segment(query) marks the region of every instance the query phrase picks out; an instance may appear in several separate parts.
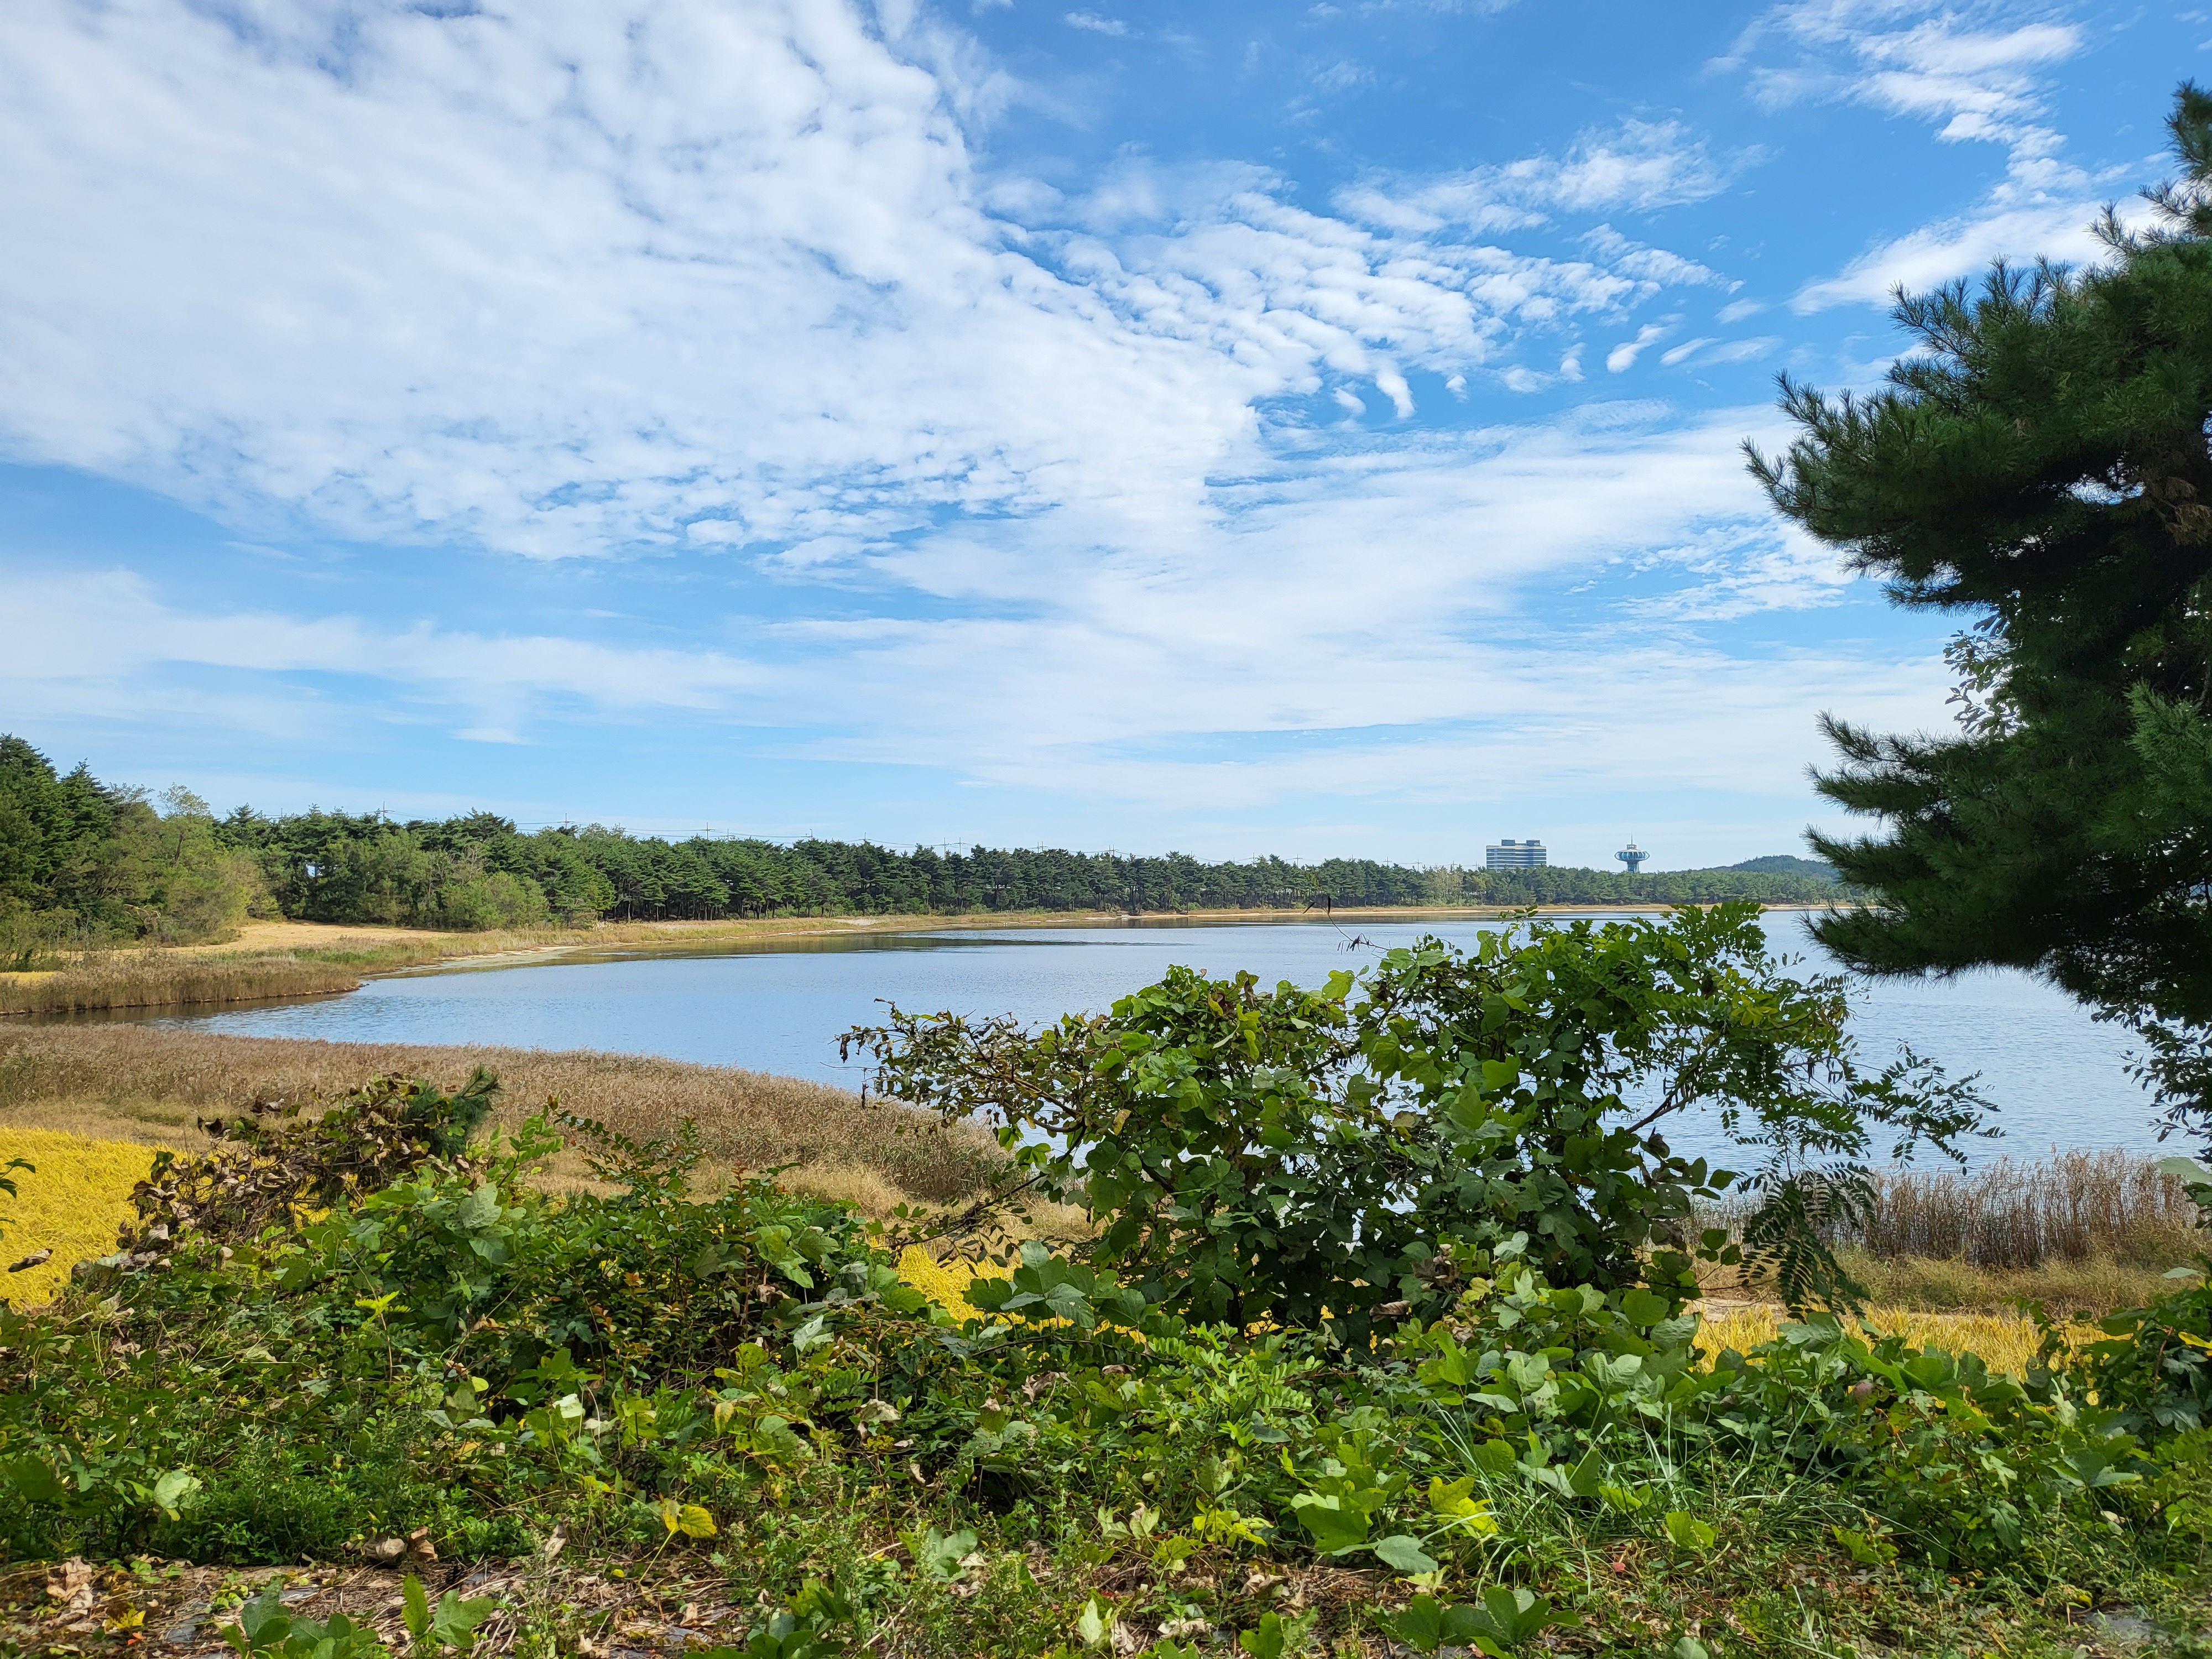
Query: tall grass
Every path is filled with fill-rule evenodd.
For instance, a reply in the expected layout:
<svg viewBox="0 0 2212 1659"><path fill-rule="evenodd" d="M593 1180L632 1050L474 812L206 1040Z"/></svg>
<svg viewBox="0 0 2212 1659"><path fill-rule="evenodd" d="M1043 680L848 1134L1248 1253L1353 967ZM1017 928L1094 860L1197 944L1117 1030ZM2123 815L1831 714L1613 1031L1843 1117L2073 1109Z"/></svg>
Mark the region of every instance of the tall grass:
<svg viewBox="0 0 2212 1659"><path fill-rule="evenodd" d="M2111 1151L2054 1152L2047 1161L2030 1163L2003 1158L1978 1170L1914 1170L1877 1175L1873 1203L1862 1218L1827 1228L1826 1243L1840 1252L1881 1261L1913 1261L1953 1263L1969 1268L2010 1271L2089 1263L2162 1268L2190 1261L2208 1243L2182 1182L2158 1172L2154 1160L2134 1152ZM1700 1224L1741 1230L1742 1203L1717 1206Z"/></svg>
<svg viewBox="0 0 2212 1659"><path fill-rule="evenodd" d="M2140 1266L2168 1266L2187 1260L2201 1247L2202 1235L2192 1236L2198 1215L2179 1180L2159 1173L2153 1160L2128 1152L2059 1152L2045 1161L2030 1164L2003 1158L1972 1174L1949 1170L1892 1174L1878 1181L1876 1201L1860 1225L1839 1230L1833 1243L1856 1246L1873 1256L1958 1261L1978 1267L2014 1269L2106 1260Z"/></svg>
<svg viewBox="0 0 2212 1659"><path fill-rule="evenodd" d="M1829 1229L1827 1242L1875 1304L1931 1312L1996 1309L2027 1299L2061 1318L2094 1317L2146 1301L2165 1291L2166 1270L2196 1264L2212 1247L2180 1181L2159 1174L2153 1159L2124 1151L2055 1152L2041 1164L2003 1158L1977 1171L1905 1171L1876 1177L1874 1205L1858 1224ZM1771 1293L1771 1285L1742 1283L1730 1269L1704 1273L1709 1291L1721 1297ZM1701 1218L1700 1224L1739 1228L1742 1206L1724 1204Z"/></svg>
<svg viewBox="0 0 2212 1659"><path fill-rule="evenodd" d="M300 960L289 955L228 960L144 951L86 957L76 965L47 974L0 975L0 1015L66 1014L104 1010L245 1002L349 991L359 988L359 976L343 965Z"/></svg>
<svg viewBox="0 0 2212 1659"><path fill-rule="evenodd" d="M693 1118L713 1162L756 1170L797 1164L793 1184L854 1199L878 1214L905 1199L945 1204L973 1194L1003 1168L1004 1156L990 1136L894 1105L864 1104L857 1095L819 1084L762 1073L643 1056L483 1047L385 1045L238 1037L120 1024L0 1028L0 1121L175 1146L200 1144L192 1120L242 1108L247 1102L337 1097L377 1072L398 1071L453 1085L479 1062L493 1069L506 1085L499 1115L512 1125L549 1101L640 1140L672 1133L682 1118Z"/></svg>

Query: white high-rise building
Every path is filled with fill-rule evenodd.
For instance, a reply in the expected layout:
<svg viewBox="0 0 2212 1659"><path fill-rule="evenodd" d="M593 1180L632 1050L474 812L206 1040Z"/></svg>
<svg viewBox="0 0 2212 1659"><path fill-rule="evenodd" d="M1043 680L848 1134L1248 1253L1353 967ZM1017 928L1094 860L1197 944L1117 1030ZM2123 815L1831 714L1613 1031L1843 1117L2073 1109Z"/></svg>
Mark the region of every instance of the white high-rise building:
<svg viewBox="0 0 2212 1659"><path fill-rule="evenodd" d="M1500 869L1539 867L1548 866L1548 857L1545 844L1540 840L1516 841L1511 838L1503 838L1500 842L1486 847L1486 868Z"/></svg>

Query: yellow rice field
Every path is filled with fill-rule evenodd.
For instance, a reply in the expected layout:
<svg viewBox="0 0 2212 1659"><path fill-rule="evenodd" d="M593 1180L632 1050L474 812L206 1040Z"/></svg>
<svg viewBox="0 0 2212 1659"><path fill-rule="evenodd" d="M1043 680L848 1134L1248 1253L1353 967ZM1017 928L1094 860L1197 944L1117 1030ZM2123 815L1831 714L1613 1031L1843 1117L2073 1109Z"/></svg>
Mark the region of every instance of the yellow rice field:
<svg viewBox="0 0 2212 1659"><path fill-rule="evenodd" d="M156 1150L147 1146L85 1138L57 1131L0 1127L0 1165L18 1158L35 1166L33 1172L15 1174L20 1196L11 1200L0 1194L0 1269L45 1248L53 1253L46 1264L18 1273L0 1273L0 1298L20 1309L48 1301L66 1280L72 1264L114 1251L118 1228L132 1213L128 1196L148 1173Z"/></svg>
<svg viewBox="0 0 2212 1659"><path fill-rule="evenodd" d="M918 1246L908 1246L898 1259L897 1270L902 1281L923 1292L933 1303L963 1319L975 1313L964 1300L965 1287L980 1273L1003 1277L1005 1270L956 1258L939 1262Z"/></svg>
<svg viewBox="0 0 2212 1659"><path fill-rule="evenodd" d="M2018 1377L2025 1372L2039 1346L2039 1333L2032 1319L2013 1314L1949 1313L1879 1307L1869 1310L1864 1322L1882 1334L1900 1334L1916 1346L1936 1346L1951 1352L1972 1352L1995 1370ZM1745 1351L1775 1338L1784 1313L1779 1307L1763 1304L1726 1304L1707 1310L1695 1342L1708 1361L1727 1348Z"/></svg>

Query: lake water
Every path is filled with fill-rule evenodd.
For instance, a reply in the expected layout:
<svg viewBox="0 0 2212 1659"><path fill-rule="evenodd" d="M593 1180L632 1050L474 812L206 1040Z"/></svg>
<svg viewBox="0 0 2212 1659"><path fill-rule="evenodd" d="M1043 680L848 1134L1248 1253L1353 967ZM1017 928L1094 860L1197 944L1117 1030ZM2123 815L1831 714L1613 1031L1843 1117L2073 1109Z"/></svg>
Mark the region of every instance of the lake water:
<svg viewBox="0 0 2212 1659"><path fill-rule="evenodd" d="M1030 1023L1107 1006L1116 996L1157 980L1171 963L1317 986L1331 970L1374 962L1379 951L1430 933L1465 945L1485 928L1474 921L1329 922L1291 921L834 934L710 953L574 954L520 966L450 969L376 979L347 996L151 1019L157 1025L246 1035L355 1042L498 1045L641 1053L787 1073L857 1089L862 1071L839 1064L835 1037L854 1024L878 1022L889 1000L909 1011L1012 1013ZM2094 1023L2067 996L2021 974L1977 974L1948 982L1882 982L1855 988L1855 1025L1865 1059L1879 1065L1904 1042L1957 1075L1978 1072L2005 1138L1974 1147L1976 1161L2002 1152L2039 1157L2053 1147L2157 1149L2148 1100L2126 1075L2124 1034ZM1796 915L1774 912L1763 919L1773 941L1817 972L1824 960ZM1717 1143L1696 1132L1672 1135L1679 1147L1716 1153Z"/></svg>

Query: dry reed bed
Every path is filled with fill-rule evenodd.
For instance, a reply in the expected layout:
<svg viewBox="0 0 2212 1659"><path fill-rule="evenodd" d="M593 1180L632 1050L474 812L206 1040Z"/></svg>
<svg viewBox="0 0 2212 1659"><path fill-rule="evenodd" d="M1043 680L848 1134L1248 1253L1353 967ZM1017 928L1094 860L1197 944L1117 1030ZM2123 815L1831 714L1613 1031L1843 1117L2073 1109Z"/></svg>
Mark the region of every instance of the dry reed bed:
<svg viewBox="0 0 2212 1659"><path fill-rule="evenodd" d="M204 1144L192 1127L194 1117L237 1110L251 1101L337 1097L378 1072L398 1071L452 1087L479 1063L495 1071L505 1086L499 1117L510 1126L550 1101L636 1139L668 1136L686 1116L696 1121L710 1159L751 1170L802 1165L793 1184L854 1201L878 1214L905 1199L945 1203L976 1191L1004 1163L994 1140L976 1129L940 1127L934 1119L895 1105L868 1104L848 1091L773 1074L644 1056L483 1047L387 1045L237 1037L122 1024L0 1028L0 1121L186 1147Z"/></svg>
<svg viewBox="0 0 2212 1659"><path fill-rule="evenodd" d="M2192 1261L2205 1248L2197 1212L2179 1179L2159 1173L2153 1160L2133 1152L2056 1152L2045 1162L2025 1163L2004 1157L1977 1171L1909 1171L1877 1176L1874 1204L1861 1223L1829 1229L1827 1242L1835 1249L1882 1261L1911 1260L1953 1263L1976 1269L2016 1272L2096 1263L2161 1268ZM1707 1224L1737 1225L1741 1207L1723 1206L1706 1218Z"/></svg>
<svg viewBox="0 0 2212 1659"><path fill-rule="evenodd" d="M228 960L144 951L91 960L52 974L0 975L0 1015L68 1014L108 1009L238 1003L350 991L359 988L359 976L346 966L283 956Z"/></svg>
<svg viewBox="0 0 2212 1659"><path fill-rule="evenodd" d="M1877 1183L1877 1200L1863 1224L1838 1233L1836 1243L1855 1245L1882 1258L1912 1257L1961 1261L1980 1267L2015 1268L2102 1259L2160 1266L2188 1257L2197 1213L2179 1179L2159 1173L2152 1159L2120 1151L2056 1152L2047 1160L2026 1164L2007 1158L1972 1174L1948 1170L1889 1175Z"/></svg>

